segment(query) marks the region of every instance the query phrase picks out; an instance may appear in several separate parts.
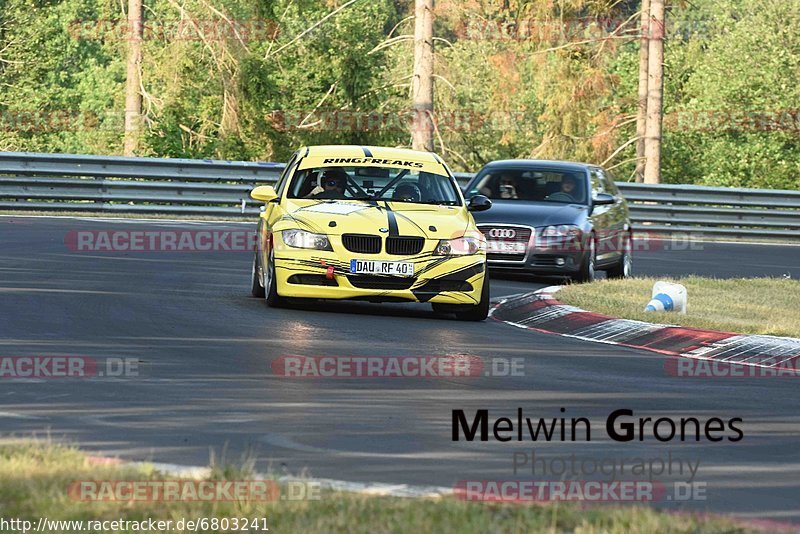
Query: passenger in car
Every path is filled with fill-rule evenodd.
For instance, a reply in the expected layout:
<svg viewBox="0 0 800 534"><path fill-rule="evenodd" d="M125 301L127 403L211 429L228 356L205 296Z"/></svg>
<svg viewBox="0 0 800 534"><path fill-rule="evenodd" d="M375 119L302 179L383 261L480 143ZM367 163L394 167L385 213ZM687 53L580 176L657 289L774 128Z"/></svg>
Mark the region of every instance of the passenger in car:
<svg viewBox="0 0 800 534"><path fill-rule="evenodd" d="M507 173L500 174L493 182L495 190L486 186L480 189L480 193L490 198L505 199L518 199L517 186L515 178L511 175Z"/></svg>

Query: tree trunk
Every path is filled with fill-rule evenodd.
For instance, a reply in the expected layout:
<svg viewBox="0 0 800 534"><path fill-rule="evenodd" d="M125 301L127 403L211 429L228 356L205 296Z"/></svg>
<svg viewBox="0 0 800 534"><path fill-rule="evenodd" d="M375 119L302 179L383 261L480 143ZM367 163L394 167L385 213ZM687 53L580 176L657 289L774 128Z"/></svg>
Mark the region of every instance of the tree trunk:
<svg viewBox="0 0 800 534"><path fill-rule="evenodd" d="M415 0L415 39L414 72L412 83L412 102L414 114L411 127L412 141L412 147L416 150L433 151L434 147L433 138L434 133L433 122L433 74L434 62L433 39L433 0Z"/></svg>
<svg viewBox="0 0 800 534"><path fill-rule="evenodd" d="M664 0L651 0L649 28L648 89L647 116L645 150L646 164L644 182L650 184L661 183L661 147L662 139L663 83L664 38L665 26Z"/></svg>
<svg viewBox="0 0 800 534"><path fill-rule="evenodd" d="M140 130L142 119L142 95L140 91L140 72L142 55L143 23L143 9L142 0L128 0L128 23L130 30L130 35L127 65L124 144L124 156L133 156L137 154Z"/></svg>
<svg viewBox="0 0 800 534"><path fill-rule="evenodd" d="M637 117L637 128L636 133L638 140L636 144L636 166L635 179L637 183L643 182L645 169L645 144L647 109L648 89L649 35L650 0L642 0L640 25L641 37L640 43L639 66L638 104Z"/></svg>

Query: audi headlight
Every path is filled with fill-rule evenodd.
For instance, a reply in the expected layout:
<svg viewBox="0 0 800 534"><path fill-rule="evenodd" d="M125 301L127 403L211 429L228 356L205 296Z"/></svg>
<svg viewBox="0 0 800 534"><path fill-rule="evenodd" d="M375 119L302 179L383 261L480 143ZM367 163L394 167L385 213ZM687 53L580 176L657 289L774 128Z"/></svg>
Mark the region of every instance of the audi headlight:
<svg viewBox="0 0 800 534"><path fill-rule="evenodd" d="M576 238L581 236L582 232L578 226L574 225L556 225L544 227L537 235L542 238Z"/></svg>
<svg viewBox="0 0 800 534"><path fill-rule="evenodd" d="M282 233L282 238L285 244L291 247L307 249L326 250L330 251L332 249L327 235L313 233L301 230L293 229L291 230L284 230Z"/></svg>
<svg viewBox="0 0 800 534"><path fill-rule="evenodd" d="M486 250L486 245L485 241L475 237L461 237L461 238L446 240L440 240L435 250L435 254L440 255L470 255Z"/></svg>

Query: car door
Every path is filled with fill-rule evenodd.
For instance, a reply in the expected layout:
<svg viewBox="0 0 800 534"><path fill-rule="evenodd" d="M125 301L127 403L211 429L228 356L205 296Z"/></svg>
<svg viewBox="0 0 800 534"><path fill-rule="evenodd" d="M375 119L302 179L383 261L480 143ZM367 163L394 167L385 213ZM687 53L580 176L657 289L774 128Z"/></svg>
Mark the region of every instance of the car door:
<svg viewBox="0 0 800 534"><path fill-rule="evenodd" d="M607 215L607 221L609 237L609 252L613 254L609 257L617 258L624 252L625 240L627 232L629 226L627 206L616 185L612 174L602 168L598 168L598 173L606 193L611 194L615 200L614 204L604 207L608 208Z"/></svg>
<svg viewBox="0 0 800 534"><path fill-rule="evenodd" d="M611 262L617 257L613 248L613 243L611 233L611 229L613 217L613 205L593 205L590 218L595 232L597 247L597 253L596 260L597 264L606 264ZM601 169L593 167L589 169L590 175L592 201L601 193L606 193L611 194L606 188L606 183Z"/></svg>

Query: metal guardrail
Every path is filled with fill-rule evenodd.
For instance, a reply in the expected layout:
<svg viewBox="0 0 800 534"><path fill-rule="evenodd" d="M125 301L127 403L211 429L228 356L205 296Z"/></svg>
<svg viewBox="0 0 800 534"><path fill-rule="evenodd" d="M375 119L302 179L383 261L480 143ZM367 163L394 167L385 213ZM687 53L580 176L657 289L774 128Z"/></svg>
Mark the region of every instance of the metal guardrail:
<svg viewBox="0 0 800 534"><path fill-rule="evenodd" d="M248 193L255 185L275 183L285 164L231 161L154 158L137 158L79 155L0 152L0 210L24 210L179 214L221 216L235 216L245 214L257 214L259 203L250 199Z"/></svg>
<svg viewBox="0 0 800 534"><path fill-rule="evenodd" d="M629 204L631 218L636 229L659 233L699 233L709 236L732 238L747 238L793 240L800 240L800 191L753 189L664 184L656 185L629 183L616 183Z"/></svg>
<svg viewBox="0 0 800 534"><path fill-rule="evenodd" d="M260 203L249 199L249 192L256 184L273 184L284 168L284 164L229 161L154 158L134 158L82 155L0 152L0 210L144 213L226 216L252 216L258 213ZM685 185L617 183L628 201L635 230L659 233L687 233L730 238L800 240L800 191L742 189ZM463 188L473 175L468 173L457 173L456 177Z"/></svg>

